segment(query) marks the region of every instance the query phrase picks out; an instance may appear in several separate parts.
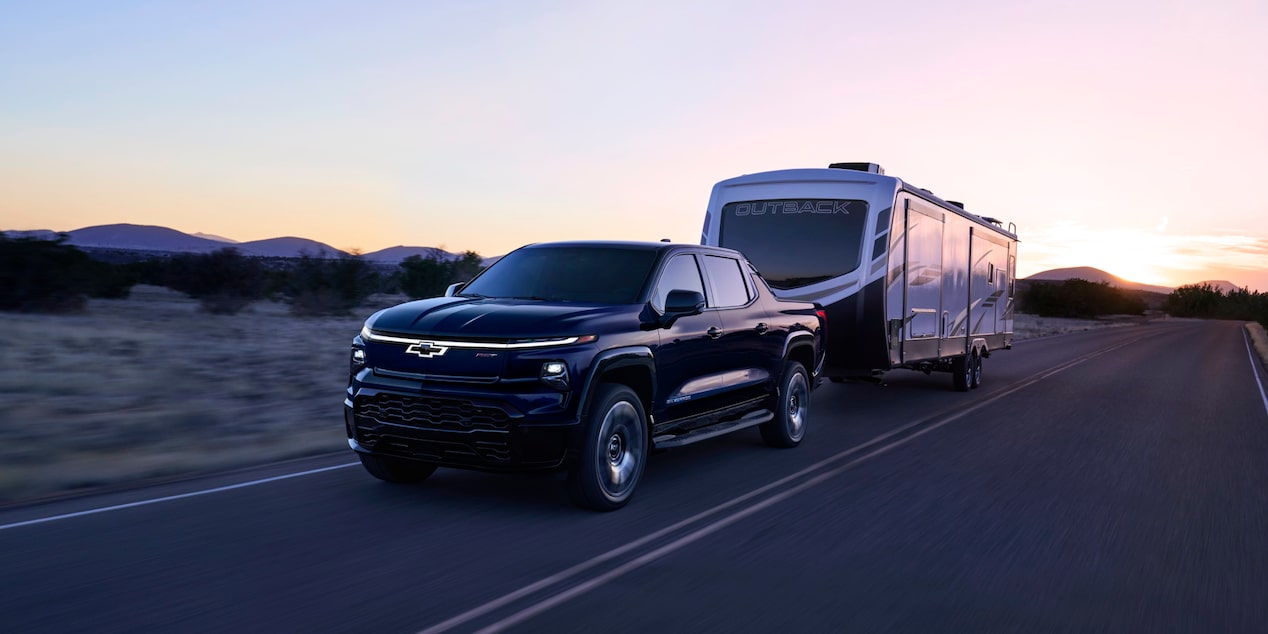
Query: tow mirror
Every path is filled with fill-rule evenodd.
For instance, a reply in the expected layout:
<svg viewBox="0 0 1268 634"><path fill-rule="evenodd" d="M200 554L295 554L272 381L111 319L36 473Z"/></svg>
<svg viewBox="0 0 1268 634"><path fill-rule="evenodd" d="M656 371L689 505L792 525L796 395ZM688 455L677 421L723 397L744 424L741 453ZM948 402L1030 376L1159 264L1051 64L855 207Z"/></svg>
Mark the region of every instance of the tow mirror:
<svg viewBox="0 0 1268 634"><path fill-rule="evenodd" d="M699 314L703 311L705 304L705 299L702 293L695 291L675 289L668 293L665 304L665 310L660 320L662 328L670 328L678 318Z"/></svg>

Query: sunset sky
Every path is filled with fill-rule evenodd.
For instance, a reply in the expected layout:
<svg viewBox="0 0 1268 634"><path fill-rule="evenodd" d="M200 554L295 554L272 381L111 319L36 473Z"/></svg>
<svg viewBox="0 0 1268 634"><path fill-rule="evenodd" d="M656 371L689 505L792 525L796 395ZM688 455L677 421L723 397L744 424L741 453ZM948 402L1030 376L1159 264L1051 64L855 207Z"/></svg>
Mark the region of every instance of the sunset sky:
<svg viewBox="0 0 1268 634"><path fill-rule="evenodd" d="M159 225L246 240L295 235L365 252L403 243L498 255L527 242L577 238L697 240L712 183L744 173L849 161L877 161L891 174L1019 227L1019 275L1065 266L1094 266L1137 282L1173 285L1217 278L1268 292L1268 4L1260 0L1007 2L679 1L141 2L11 2L0 5L0 229L71 229L118 222Z"/></svg>

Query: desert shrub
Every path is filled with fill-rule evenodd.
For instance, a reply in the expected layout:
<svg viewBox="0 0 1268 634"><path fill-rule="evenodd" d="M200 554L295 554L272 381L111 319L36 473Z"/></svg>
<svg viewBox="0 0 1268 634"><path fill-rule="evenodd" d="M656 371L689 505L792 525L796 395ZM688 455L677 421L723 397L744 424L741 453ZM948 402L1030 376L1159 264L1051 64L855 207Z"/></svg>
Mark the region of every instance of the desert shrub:
<svg viewBox="0 0 1268 634"><path fill-rule="evenodd" d="M134 279L125 268L96 260L77 248L66 243L66 235L53 240L30 238L9 238L0 234L0 310L31 312L66 312L83 310L86 297L118 298L127 296Z"/></svg>
<svg viewBox="0 0 1268 634"><path fill-rule="evenodd" d="M1233 290L1227 294L1209 284L1182 286L1168 295L1164 308L1168 314L1178 317L1187 317L1257 321L1268 327L1268 293L1252 292L1245 288Z"/></svg>
<svg viewBox="0 0 1268 634"><path fill-rule="evenodd" d="M216 314L235 314L247 306L252 301L264 297L266 270L258 259L243 255L231 247L204 254L179 254L168 261L162 276L164 285L199 300L203 310Z"/></svg>
<svg viewBox="0 0 1268 634"><path fill-rule="evenodd" d="M1117 289L1104 282L1096 283L1080 279L1071 279L1058 282L1033 281L1020 295L1018 308L1020 312L1049 317L1090 318L1115 314L1143 314L1147 308L1146 302L1136 292Z"/></svg>
<svg viewBox="0 0 1268 634"><path fill-rule="evenodd" d="M482 268L482 258L477 252L469 251L454 259L445 259L433 254L426 257L418 256L410 256L400 263L398 282L401 292L412 298L436 297L443 294L450 284L467 281L474 277Z"/></svg>
<svg viewBox="0 0 1268 634"><path fill-rule="evenodd" d="M379 276L361 257L345 255L335 258L323 258L305 254L287 270L284 282L285 292L293 314L302 316L345 315L360 304L371 294L379 290Z"/></svg>

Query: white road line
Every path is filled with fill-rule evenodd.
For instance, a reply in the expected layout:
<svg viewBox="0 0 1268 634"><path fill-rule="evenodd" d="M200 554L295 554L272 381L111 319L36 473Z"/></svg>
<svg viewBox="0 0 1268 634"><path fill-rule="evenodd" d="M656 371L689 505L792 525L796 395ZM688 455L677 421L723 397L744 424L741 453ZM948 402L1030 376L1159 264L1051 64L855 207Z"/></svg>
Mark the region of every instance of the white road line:
<svg viewBox="0 0 1268 634"><path fill-rule="evenodd" d="M793 474L725 502L677 523L516 590L423 630L418 634L439 634L465 624L527 596L563 582L601 564L641 547L661 537L774 489L931 420L936 422L918 432L879 448L748 507L736 511L614 569L552 596L485 628L480 632L495 632L517 624L690 544L701 538L830 478L864 461L965 416L997 400L1021 390L1071 367L1143 339L1139 337L1080 357L1030 377L1003 391L938 420L939 414L919 419L820 461Z"/></svg>
<svg viewBox="0 0 1268 634"><path fill-rule="evenodd" d="M1255 352L1251 343L1247 329L1243 327L1244 340L1247 348L1250 359L1252 371L1259 389L1265 407L1265 411L1268 412L1268 393L1265 392L1265 388L1261 378Z"/></svg>
<svg viewBox="0 0 1268 634"><path fill-rule="evenodd" d="M226 486L128 503L60 515L41 518L8 524L0 525L0 530L15 528L107 512L216 493L259 485L282 480L310 475L353 466L360 463L346 463L338 465L278 476Z"/></svg>

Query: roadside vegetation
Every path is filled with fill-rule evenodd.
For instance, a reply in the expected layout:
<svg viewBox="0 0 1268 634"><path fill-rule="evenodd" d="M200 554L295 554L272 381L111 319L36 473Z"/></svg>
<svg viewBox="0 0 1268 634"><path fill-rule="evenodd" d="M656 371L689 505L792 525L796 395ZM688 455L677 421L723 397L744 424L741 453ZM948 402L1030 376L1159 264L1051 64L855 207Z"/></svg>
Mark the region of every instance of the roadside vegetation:
<svg viewBox="0 0 1268 634"><path fill-rule="evenodd" d="M401 263L397 286L400 291L412 299L441 296L448 286L454 283L468 281L482 269L482 257L477 253L469 250L456 259L443 259L434 254L424 257L415 255L407 258Z"/></svg>
<svg viewBox="0 0 1268 634"><path fill-rule="evenodd" d="M1071 279L1058 282L1032 281L1020 291L1017 299L1019 312L1046 317L1089 319L1110 315L1143 315L1148 308L1148 304L1139 292L1121 290L1104 282L1097 283L1079 279Z"/></svg>
<svg viewBox="0 0 1268 634"><path fill-rule="evenodd" d="M369 262L357 256L326 257L322 254L304 254L297 258L265 258L245 255L230 247L203 254L180 254L119 263L102 261L65 242L65 236L52 240L0 236L0 311L63 313L83 312L89 298L126 298L134 285L145 284L170 288L198 301L202 310L211 314L232 315L247 309L254 301L284 302L295 316L347 316L373 294L401 294L414 299L441 295L449 284L469 280L482 269L482 256L470 250L457 257L445 257L442 253L408 258L396 266Z"/></svg>
<svg viewBox="0 0 1268 634"><path fill-rule="evenodd" d="M1252 292L1245 288L1235 290L1227 293L1210 285L1192 285L1179 288L1168 296L1164 309L1171 316L1213 319L1225 319L1257 322L1268 328L1268 293Z"/></svg>
<svg viewBox="0 0 1268 634"><path fill-rule="evenodd" d="M128 270L93 259L78 249L65 243L65 239L47 240L28 238L10 239L0 233L0 310L7 311L56 313L81 311L87 298L125 298L135 279Z"/></svg>
<svg viewBox="0 0 1268 634"><path fill-rule="evenodd" d="M159 477L179 477L346 449L342 409L350 342L369 314L407 299L441 294L449 283L467 280L479 270L481 258L472 251L450 260L438 257L410 259L398 267L373 265L358 258L250 258L230 249L210 253L124 263L102 263L63 241L0 238L0 325L8 339L0 353L0 506L40 496ZM1167 299L1176 316L1264 320L1265 294L1187 287ZM1015 331L1022 338L1114 325L1122 320L1061 318L1018 314ZM1057 285L1060 292L1082 293L1082 314L1113 315L1137 308L1086 282ZM1022 299L1050 301L1053 295L1029 291Z"/></svg>

